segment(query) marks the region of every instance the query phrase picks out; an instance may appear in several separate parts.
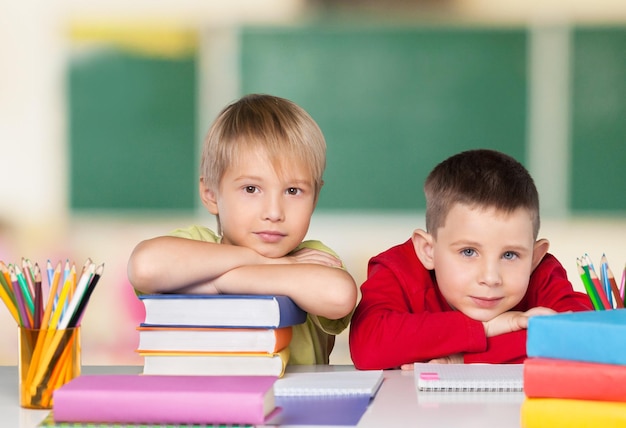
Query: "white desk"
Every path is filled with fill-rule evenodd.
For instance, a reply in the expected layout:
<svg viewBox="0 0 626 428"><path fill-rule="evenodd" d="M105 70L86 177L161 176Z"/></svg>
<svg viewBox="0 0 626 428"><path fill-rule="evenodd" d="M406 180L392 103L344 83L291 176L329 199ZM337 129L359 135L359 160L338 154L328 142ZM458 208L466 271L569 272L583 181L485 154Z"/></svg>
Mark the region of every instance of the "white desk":
<svg viewBox="0 0 626 428"><path fill-rule="evenodd" d="M520 427L520 405L523 399L523 393L417 393L414 383L413 372L394 371L385 371L385 379L375 398L359 422L358 427L374 428L385 427L402 427L447 428L451 427L478 428L496 427L501 428ZM0 404L1 426L20 428L35 428L49 411L24 409L19 406L17 366L0 366ZM141 373L141 366L122 366L96 367L86 366L82 368L82 374L117 373ZM325 366L323 370L333 370L333 366Z"/></svg>

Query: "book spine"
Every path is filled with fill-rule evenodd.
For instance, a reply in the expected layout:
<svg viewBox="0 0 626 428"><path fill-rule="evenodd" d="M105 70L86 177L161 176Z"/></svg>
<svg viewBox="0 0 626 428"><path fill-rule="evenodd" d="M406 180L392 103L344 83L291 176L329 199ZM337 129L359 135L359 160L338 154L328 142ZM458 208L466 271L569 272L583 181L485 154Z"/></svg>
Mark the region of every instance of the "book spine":
<svg viewBox="0 0 626 428"><path fill-rule="evenodd" d="M541 358L528 358L524 363L524 391L527 397L543 397L626 402L626 366L595 363L591 363Z"/></svg>
<svg viewBox="0 0 626 428"><path fill-rule="evenodd" d="M81 422L102 423L121 422L143 424L157 423L168 424L200 424L204 423L263 424L264 418L261 398L250 396L235 396L227 394L215 393L173 394L163 390L142 393L117 391L114 395L107 391L72 391L59 393L60 389L54 394L54 413L56 421L67 422Z"/></svg>
<svg viewBox="0 0 626 428"><path fill-rule="evenodd" d="M291 326L304 323L308 314L295 304L292 299L286 296L276 296L275 300L278 306L279 320L276 327L282 327Z"/></svg>
<svg viewBox="0 0 626 428"><path fill-rule="evenodd" d="M552 317L531 317L529 321L527 336L527 357L539 357L610 364L626 365L626 343L623 339L626 333L626 329L624 325L573 322L569 322L564 319L548 319Z"/></svg>
<svg viewBox="0 0 626 428"><path fill-rule="evenodd" d="M278 328L274 330L275 338L275 346L273 352L278 352L286 349L291 342L293 335L293 326L287 326L289 327Z"/></svg>
<svg viewBox="0 0 626 428"><path fill-rule="evenodd" d="M595 427L611 427L626 426L626 403L622 403L601 401L548 398L525 398L521 407L521 428L543 428L566 427L572 428Z"/></svg>

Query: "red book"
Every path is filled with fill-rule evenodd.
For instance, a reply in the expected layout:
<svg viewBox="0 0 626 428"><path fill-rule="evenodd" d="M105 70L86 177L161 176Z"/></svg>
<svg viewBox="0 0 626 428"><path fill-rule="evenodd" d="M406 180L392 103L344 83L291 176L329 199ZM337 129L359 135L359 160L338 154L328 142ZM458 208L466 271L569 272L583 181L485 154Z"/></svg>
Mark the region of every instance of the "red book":
<svg viewBox="0 0 626 428"><path fill-rule="evenodd" d="M55 391L53 397L53 414L56 422L154 424L263 424L277 409L275 405L273 386L277 378L273 376L170 376L148 375L82 375L72 380Z"/></svg>
<svg viewBox="0 0 626 428"><path fill-rule="evenodd" d="M526 359L524 363L524 392L527 397L538 398L562 398L586 400L617 401L626 402L626 366L622 365L586 362L536 357Z"/></svg>

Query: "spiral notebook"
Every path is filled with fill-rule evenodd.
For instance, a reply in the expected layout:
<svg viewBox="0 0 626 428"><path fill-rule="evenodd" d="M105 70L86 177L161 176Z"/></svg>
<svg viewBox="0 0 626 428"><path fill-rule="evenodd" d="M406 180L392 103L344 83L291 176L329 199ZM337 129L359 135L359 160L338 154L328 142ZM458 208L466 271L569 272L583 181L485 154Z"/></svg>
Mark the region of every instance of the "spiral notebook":
<svg viewBox="0 0 626 428"><path fill-rule="evenodd" d="M274 390L276 398L276 404L283 410L271 424L284 425L313 426L356 426L384 381L383 370L361 371L353 369L343 371L339 365L334 367L339 370L309 372L305 371L298 371L292 366L288 372L274 383ZM333 366L324 366L328 368Z"/></svg>
<svg viewBox="0 0 626 428"><path fill-rule="evenodd" d="M360 371L358 370L344 370L346 371L294 372L289 372L275 382L274 387L274 392L276 396L331 396L362 395L368 397L372 397L376 394L384 379L383 370Z"/></svg>
<svg viewBox="0 0 626 428"><path fill-rule="evenodd" d="M425 391L482 392L508 392L523 391L523 364L438 364L414 363L414 375L418 391Z"/></svg>

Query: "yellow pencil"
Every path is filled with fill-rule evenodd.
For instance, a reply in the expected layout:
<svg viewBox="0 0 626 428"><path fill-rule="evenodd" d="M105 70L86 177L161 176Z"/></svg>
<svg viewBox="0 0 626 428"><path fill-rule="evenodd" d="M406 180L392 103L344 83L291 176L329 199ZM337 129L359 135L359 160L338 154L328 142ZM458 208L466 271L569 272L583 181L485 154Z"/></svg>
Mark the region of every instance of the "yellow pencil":
<svg viewBox="0 0 626 428"><path fill-rule="evenodd" d="M17 309L12 300L3 287L0 287L0 298L5 304L7 308L19 326L21 323Z"/></svg>
<svg viewBox="0 0 626 428"><path fill-rule="evenodd" d="M57 329L58 322L64 310L65 303L67 299L70 289L73 288L72 281L72 275L69 275L63 286L57 302L56 308L51 316L48 329L39 332L44 335L43 341L40 345L41 349L39 353L41 357L37 364L31 364L31 368L34 372L29 371L27 378L31 381L32 388L36 390L36 387L44 376L62 337L63 331Z"/></svg>

